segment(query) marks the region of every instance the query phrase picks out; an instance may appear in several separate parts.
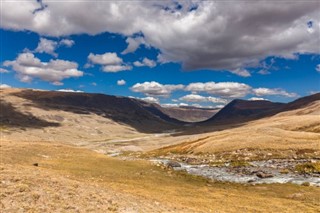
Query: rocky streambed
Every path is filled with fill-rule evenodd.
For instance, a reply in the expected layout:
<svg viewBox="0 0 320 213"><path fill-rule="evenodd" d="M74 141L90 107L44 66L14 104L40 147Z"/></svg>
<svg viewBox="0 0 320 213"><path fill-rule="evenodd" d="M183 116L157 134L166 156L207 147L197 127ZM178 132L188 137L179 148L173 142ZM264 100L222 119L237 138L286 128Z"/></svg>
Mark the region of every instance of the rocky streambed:
<svg viewBox="0 0 320 213"><path fill-rule="evenodd" d="M195 175L202 176L213 180L230 182L241 183L259 184L268 183L266 184L275 183L290 183L302 185L311 185L320 187L320 172L312 170L312 165L320 163L318 160L304 160L278 159L262 161L256 161L236 163L232 162L221 163L217 165L202 164L194 165L183 162L178 162L168 159L158 158L154 158L150 160L158 166L165 166L177 171L185 171L190 174ZM297 172L297 168L301 170Z"/></svg>

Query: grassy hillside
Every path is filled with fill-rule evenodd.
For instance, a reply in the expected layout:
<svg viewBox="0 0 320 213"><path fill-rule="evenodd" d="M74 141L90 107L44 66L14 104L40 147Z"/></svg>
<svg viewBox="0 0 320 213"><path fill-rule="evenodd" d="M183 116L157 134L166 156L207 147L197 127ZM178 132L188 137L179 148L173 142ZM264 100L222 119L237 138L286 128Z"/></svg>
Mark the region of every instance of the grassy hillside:
<svg viewBox="0 0 320 213"><path fill-rule="evenodd" d="M68 92L44 91L12 89L1 90L1 95L2 105L5 106L13 105L17 112L21 113L23 110L29 114L35 113L31 109L43 110L48 112L53 111L62 111L81 116L89 116L94 115L98 116L102 119L110 120L115 123L125 126L129 126L139 132L147 133L160 132L176 128L178 128L179 121L174 119L159 111L160 114L155 114L144 108L144 102L138 100L125 97L120 97L101 94L78 93ZM3 110L1 114L2 123L12 124L11 120L16 118L15 114L8 115L7 110ZM32 118L20 119L20 127L29 124ZM60 121L56 120L56 125L60 123ZM37 122L40 128L41 123Z"/></svg>
<svg viewBox="0 0 320 213"><path fill-rule="evenodd" d="M195 135L187 139L182 139L179 144L166 147L157 151L162 154L169 153L188 154L215 153L232 152L236 150L249 150L257 157L263 157L266 153L271 153L269 158L280 157L280 158L297 156L295 155L302 152L298 150L309 150L314 157L320 157L320 136L319 132L320 126L320 101L315 101L302 108L280 113L274 116L246 123L240 126L229 129L223 129L209 133Z"/></svg>

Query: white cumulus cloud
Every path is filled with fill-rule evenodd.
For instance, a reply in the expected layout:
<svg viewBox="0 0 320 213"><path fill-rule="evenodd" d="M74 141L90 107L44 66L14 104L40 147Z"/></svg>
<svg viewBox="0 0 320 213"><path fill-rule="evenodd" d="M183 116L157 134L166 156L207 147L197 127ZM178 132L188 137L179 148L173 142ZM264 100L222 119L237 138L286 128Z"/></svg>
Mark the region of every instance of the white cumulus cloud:
<svg viewBox="0 0 320 213"><path fill-rule="evenodd" d="M264 98L258 97L252 97L247 100L254 101L258 101L265 100L269 100Z"/></svg>
<svg viewBox="0 0 320 213"><path fill-rule="evenodd" d="M298 94L294 93L290 93L282 89L278 88L273 89L269 88L255 88L257 89L253 89L253 93L258 96L263 96L276 95L283 96L287 97L292 98L298 97Z"/></svg>
<svg viewBox="0 0 320 213"><path fill-rule="evenodd" d="M96 54L90 53L88 57L88 60L94 64L105 65L115 65L120 64L124 61L119 57L118 58L117 53L112 53L106 52L108 53L100 54Z"/></svg>
<svg viewBox="0 0 320 213"><path fill-rule="evenodd" d="M177 107L180 106L176 103L165 103L160 105L163 107L165 107L169 108L173 107Z"/></svg>
<svg viewBox="0 0 320 213"><path fill-rule="evenodd" d="M126 81L122 79L117 81L117 85L122 86L126 84Z"/></svg>
<svg viewBox="0 0 320 213"><path fill-rule="evenodd" d="M193 92L204 92L210 94L217 95L226 98L236 98L243 97L250 93L251 89L252 88L248 85L243 83L233 82L221 82L217 83L213 82L208 82L204 83L190 83L190 84L186 86L185 90Z"/></svg>
<svg viewBox="0 0 320 213"><path fill-rule="evenodd" d="M66 89L58 89L60 90L55 90L61 92L67 92L77 93L81 93L85 92L80 90Z"/></svg>
<svg viewBox="0 0 320 213"><path fill-rule="evenodd" d="M137 40L134 35L142 33L144 42L160 50L161 61L170 61L182 63L184 70L208 69L221 71L226 70L242 76L250 76L246 68L261 66L260 62L270 56L292 59L296 58L296 53L300 54L311 53L319 54L320 31L319 24L320 20L319 5L318 1L287 1L281 0L276 3L269 1L243 1L227 3L223 1L205 1L199 0L187 1L183 0L171 1L92 1L52 1L42 0L46 7L35 1L2 1L1 27L5 29L18 30L28 30L49 36L64 36L83 33L94 35L104 32L118 33L128 37L128 47L123 53L133 52L143 43ZM311 27L306 24L311 20L313 24Z"/></svg>
<svg viewBox="0 0 320 213"><path fill-rule="evenodd" d="M60 46L72 47L75 43L73 40L69 39L62 39L59 43Z"/></svg>
<svg viewBox="0 0 320 213"><path fill-rule="evenodd" d="M105 65L107 66L103 66L102 70L105 72L117 72L124 71L128 71L132 69L132 67L127 65Z"/></svg>
<svg viewBox="0 0 320 213"><path fill-rule="evenodd" d="M224 104L228 102L226 99L219 98L210 96L203 96L196 94L188 94L190 95L186 95L178 99L182 101L193 102L205 102L220 103L224 103Z"/></svg>
<svg viewBox="0 0 320 213"><path fill-rule="evenodd" d="M133 37L128 37L126 40L126 41L128 45L126 49L122 52L122 54L126 54L134 52L141 46L139 45L146 45L148 48L148 46L145 41L143 37L139 37L131 38Z"/></svg>
<svg viewBox="0 0 320 213"><path fill-rule="evenodd" d="M108 53L100 54L96 54L90 53L88 56L89 64L86 65L86 67L90 67L91 65L96 64L103 66L101 67L102 71L107 72L117 72L131 70L132 68L133 67L125 64L124 65L122 58L118 57L117 53L112 53L106 52Z"/></svg>
<svg viewBox="0 0 320 213"><path fill-rule="evenodd" d="M215 108L221 109L225 107L225 105L216 105Z"/></svg>
<svg viewBox="0 0 320 213"><path fill-rule="evenodd" d="M139 83L133 85L130 89L134 92L139 92L145 94L149 96L158 96L169 97L172 92L177 90L181 90L188 91L192 93L179 98L180 101L193 102L205 102L220 103L227 104L230 100L238 98L242 98L250 94L258 96L250 99L253 100L253 99L260 100L265 99L260 96L268 96L273 95L282 96L290 98L295 98L299 96L298 94L292 92L288 92L283 89L279 88L253 88L249 85L243 83L235 82L199 82L191 83L187 85L177 84L172 84L164 85L154 81L149 82ZM173 98L172 102L177 102L179 101ZM203 94L210 94L208 96ZM215 95L214 97L210 95Z"/></svg>
<svg viewBox="0 0 320 213"><path fill-rule="evenodd" d="M184 88L185 87L181 84L175 85L169 85L171 84L164 85L154 81L152 81L150 82L138 83L134 85L130 88L133 92L137 92L145 94L149 96L161 96L168 97L172 92L176 90L180 90Z"/></svg>
<svg viewBox="0 0 320 213"><path fill-rule="evenodd" d="M141 61L136 61L132 64L135 64L133 65L139 67L146 66L152 68L156 66L157 64L155 61L147 58L145 58L140 62Z"/></svg>
<svg viewBox="0 0 320 213"><path fill-rule="evenodd" d="M2 89L13 88L9 85L5 84L0 84L0 89Z"/></svg>
<svg viewBox="0 0 320 213"><path fill-rule="evenodd" d="M21 53L15 60L11 61L6 61L2 63L6 67L11 67L16 72L18 77L20 81L25 82L31 82L33 78L38 78L44 81L47 81L55 85L60 85L64 84L61 81L65 79L75 77L79 77L83 76L83 72L78 70L78 64L75 62L64 60L57 59L52 61L52 59L48 62L43 62L38 58L35 57L33 53Z"/></svg>
<svg viewBox="0 0 320 213"><path fill-rule="evenodd" d="M319 63L316 67L316 71L320 72L320 65Z"/></svg>
<svg viewBox="0 0 320 213"><path fill-rule="evenodd" d="M237 75L244 77L250 77L251 75L249 71L245 69L241 68L236 68L238 69L231 70L229 71Z"/></svg>
<svg viewBox="0 0 320 213"><path fill-rule="evenodd" d="M45 53L51 55L55 57L58 57L58 54L55 52L58 47L62 46L71 47L74 45L74 41L69 39L63 39L60 41L56 41L44 38L40 38L40 40L37 47L33 52L38 53Z"/></svg>
<svg viewBox="0 0 320 213"><path fill-rule="evenodd" d="M154 97L151 97L147 96L149 97L140 98L141 100L152 103L159 103L159 99Z"/></svg>
<svg viewBox="0 0 320 213"><path fill-rule="evenodd" d="M56 50L58 46L58 42L44 38L40 38L40 40L37 47L34 51L34 52L39 53L46 53L51 55L55 57L59 56L58 55L55 51Z"/></svg>
<svg viewBox="0 0 320 213"><path fill-rule="evenodd" d="M9 73L9 71L7 69L1 68L0 69L0 73Z"/></svg>

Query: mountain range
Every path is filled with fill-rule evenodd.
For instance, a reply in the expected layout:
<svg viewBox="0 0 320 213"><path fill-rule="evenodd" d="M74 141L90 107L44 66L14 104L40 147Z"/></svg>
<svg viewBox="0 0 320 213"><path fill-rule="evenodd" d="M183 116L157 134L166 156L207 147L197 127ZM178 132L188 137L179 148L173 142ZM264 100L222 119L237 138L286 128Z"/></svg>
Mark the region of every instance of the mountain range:
<svg viewBox="0 0 320 213"><path fill-rule="evenodd" d="M250 101L237 99L232 101L220 110L216 109L204 109L193 107L163 107L157 104L146 102L138 99L99 94L49 91L45 91L26 89L6 89L2 91L0 120L2 124L12 126L36 127L55 126L60 126L59 119L54 122L39 118L34 115L30 107L38 108L46 111L55 110L68 112L80 115L89 115L93 114L113 121L118 124L122 124L133 128L140 132L148 133L170 131L168 130L184 128L191 125L210 126L242 123L275 115L279 113L302 108L316 101L320 101L320 93L300 98L290 103L274 103L269 101L263 100ZM17 105L13 102L9 102L15 97L27 101L23 105L23 110L18 110Z"/></svg>

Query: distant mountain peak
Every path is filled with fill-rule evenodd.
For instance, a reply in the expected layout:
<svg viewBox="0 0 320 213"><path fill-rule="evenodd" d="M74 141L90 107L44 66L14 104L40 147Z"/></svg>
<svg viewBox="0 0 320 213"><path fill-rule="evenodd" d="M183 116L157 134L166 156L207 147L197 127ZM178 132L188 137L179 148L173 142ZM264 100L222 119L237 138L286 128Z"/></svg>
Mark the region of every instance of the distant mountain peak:
<svg viewBox="0 0 320 213"><path fill-rule="evenodd" d="M306 106L311 103L315 101L320 100L320 92L312 95L303 97L291 102L287 103L288 104L282 103L276 103L266 100L248 100L236 99L232 101L228 104L212 117L205 121L201 124L214 124L212 123L221 124L219 123L225 124L240 123L265 117L274 115L281 112L286 111L298 109Z"/></svg>

